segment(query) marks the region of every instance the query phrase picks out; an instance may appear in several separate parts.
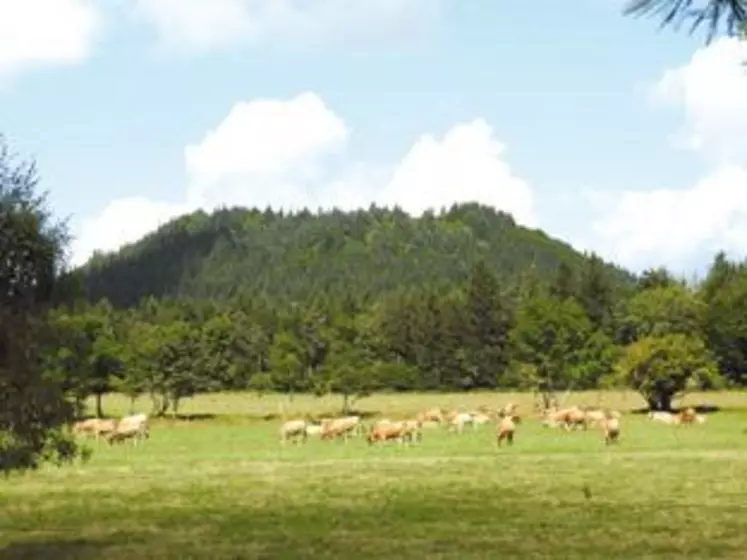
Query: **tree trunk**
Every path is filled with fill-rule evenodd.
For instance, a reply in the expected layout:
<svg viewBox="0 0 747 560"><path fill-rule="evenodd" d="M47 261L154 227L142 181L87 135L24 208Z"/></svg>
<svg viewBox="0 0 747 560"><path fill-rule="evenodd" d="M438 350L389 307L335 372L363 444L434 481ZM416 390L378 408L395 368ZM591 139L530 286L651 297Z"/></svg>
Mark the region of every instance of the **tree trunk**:
<svg viewBox="0 0 747 560"><path fill-rule="evenodd" d="M672 395L667 394L663 393L654 393L647 398L648 405L650 410L655 411L671 411Z"/></svg>
<svg viewBox="0 0 747 560"><path fill-rule="evenodd" d="M130 396L130 405L129 414L134 414L135 403L136 397L132 396Z"/></svg>
<svg viewBox="0 0 747 560"><path fill-rule="evenodd" d="M159 399L155 392L151 392L150 395L152 402L152 409L151 414L156 415L157 415L159 410L160 410L161 404Z"/></svg>
<svg viewBox="0 0 747 560"><path fill-rule="evenodd" d="M343 415L347 415L349 411L349 395L345 394L343 397L342 413Z"/></svg>
<svg viewBox="0 0 747 560"><path fill-rule="evenodd" d="M103 418L102 395L100 392L95 395L96 399L96 412L97 418Z"/></svg>
<svg viewBox="0 0 747 560"><path fill-rule="evenodd" d="M172 405L172 409L173 417L177 417L178 416L179 402L179 398L173 398Z"/></svg>

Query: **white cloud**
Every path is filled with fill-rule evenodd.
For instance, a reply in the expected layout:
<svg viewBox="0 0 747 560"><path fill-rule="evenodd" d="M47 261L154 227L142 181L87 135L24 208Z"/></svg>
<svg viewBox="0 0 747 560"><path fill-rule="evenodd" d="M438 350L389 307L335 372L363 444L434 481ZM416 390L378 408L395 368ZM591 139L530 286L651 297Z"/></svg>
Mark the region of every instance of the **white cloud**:
<svg viewBox="0 0 747 560"><path fill-rule="evenodd" d="M533 209L532 192L525 182L512 174L510 167L502 158L504 146L494 138L492 128L481 118L472 122L455 126L440 141L429 135L424 135L418 140L393 173L391 180L381 194L380 201L385 204L398 204L407 212L416 215L429 207L439 208L457 202L477 201L495 206L512 213L517 221L532 226L536 225Z"/></svg>
<svg viewBox="0 0 747 560"><path fill-rule="evenodd" d="M618 262L637 270L666 264L681 272L695 264L695 257L712 254L721 249L737 254L744 254L747 243L747 170L738 166L727 166L718 169L688 189L661 189L646 191L629 191L598 196L591 205L601 216L593 222L590 234L582 245L595 249Z"/></svg>
<svg viewBox="0 0 747 560"><path fill-rule="evenodd" d="M169 48L184 48L192 50L206 50L224 47L243 41L267 41L275 38L283 40L354 39L377 36L408 35L417 30L419 25L439 14L441 0L315 0L311 1L293 0L135 0L135 14L155 27L162 45Z"/></svg>
<svg viewBox="0 0 747 560"><path fill-rule="evenodd" d="M70 259L73 265L80 265L97 250L106 252L120 247L124 244L139 239L174 217L191 209L185 204L171 204L152 200L144 196L135 196L113 200L98 215L82 220L75 229L75 238L72 244Z"/></svg>
<svg viewBox="0 0 747 560"><path fill-rule="evenodd" d="M491 127L482 119L454 126L440 140L430 135L422 136L400 162L389 169L376 168L360 162L348 162L342 157L349 134L347 125L315 93L306 92L288 100L256 100L235 105L224 120L198 143L185 148L185 161L189 182L183 203L171 205L137 197L114 201L102 213L81 222L73 248L73 264L81 264L97 249L109 251L136 240L171 217L200 208L212 209L222 204L292 209L336 207L342 209L364 207L372 202L389 205L398 204L406 211L420 215L426 208L447 206L456 201L479 201L513 213L518 222L535 225L531 191L528 185L514 175L502 158L504 146L494 138Z"/></svg>
<svg viewBox="0 0 747 560"><path fill-rule="evenodd" d="M100 24L100 16L91 0L0 0L0 78L6 78L29 66L45 64L67 64L79 62L87 57Z"/></svg>
<svg viewBox="0 0 747 560"><path fill-rule="evenodd" d="M747 42L732 38L724 38L713 43L710 47L699 49L687 65L667 71L654 88L654 96L657 100L680 105L684 113L684 125L677 138L679 144L700 152L710 160L722 163L726 161L747 164L747 81L747 68L742 63L747 61Z"/></svg>
<svg viewBox="0 0 747 560"><path fill-rule="evenodd" d="M314 181L318 172L317 168L324 155L341 151L349 135L343 120L329 110L315 94L307 92L299 95L289 102L263 99L236 104L225 119L197 145L187 146L185 156L187 172L191 180L190 198L195 204L213 206L220 200L241 198L240 192L230 193L231 188L246 192L245 183L249 180L255 184L254 191L262 184L281 185L286 182ZM292 203L293 199L281 199L275 203Z"/></svg>
<svg viewBox="0 0 747 560"><path fill-rule="evenodd" d="M682 107L684 124L677 137L678 144L701 156L712 168L692 186L617 193L597 193L597 201L587 200L596 216L592 229L579 237L581 244L634 269L640 269L665 264L680 272L690 272L704 265L711 254L721 249L743 258L747 252L747 68L742 64L747 58L747 44L727 37L697 51L687 65L666 71L652 91L656 100Z"/></svg>

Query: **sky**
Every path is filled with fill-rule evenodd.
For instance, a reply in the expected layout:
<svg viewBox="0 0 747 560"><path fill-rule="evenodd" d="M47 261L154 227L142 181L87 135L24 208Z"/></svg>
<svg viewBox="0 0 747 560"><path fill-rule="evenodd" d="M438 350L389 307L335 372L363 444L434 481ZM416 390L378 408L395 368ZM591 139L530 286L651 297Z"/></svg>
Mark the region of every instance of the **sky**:
<svg viewBox="0 0 747 560"><path fill-rule="evenodd" d="M138 239L175 216L195 210L237 205L264 208L352 208L395 204L414 215L458 202L477 201L511 213L519 224L537 228L635 271L662 265L683 276L702 275L719 249L740 260L747 250L747 70L738 63L747 57L747 44L721 37L706 47L704 33L659 29L657 20L622 16L622 0L500 0L26 0L0 0L0 131L14 152L36 161L53 211L71 220L71 264L81 264L96 250L109 251Z"/></svg>

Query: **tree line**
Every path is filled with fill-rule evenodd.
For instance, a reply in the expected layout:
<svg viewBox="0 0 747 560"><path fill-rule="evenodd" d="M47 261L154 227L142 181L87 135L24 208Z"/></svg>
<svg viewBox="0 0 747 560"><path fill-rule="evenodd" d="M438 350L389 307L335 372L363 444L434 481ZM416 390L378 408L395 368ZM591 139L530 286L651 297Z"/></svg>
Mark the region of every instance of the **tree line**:
<svg viewBox="0 0 747 560"><path fill-rule="evenodd" d="M476 262L464 281L445 290L437 284L393 290L370 302L359 301L350 292L341 297L326 293L312 300L282 304L262 297L240 297L229 300L145 297L135 306L117 310L106 300L68 304L50 310L49 322L56 336L43 364L79 401L95 395L98 414L104 414L102 398L109 391L151 398L154 414L178 411L181 401L201 392L240 390L268 391L340 395L344 410L374 391L447 391L524 389L537 392L548 405L557 391L620 387L638 390L653 409L669 409L675 397L688 389L745 386L747 375L747 266L717 254L705 279L695 286L678 279L662 268L644 272L633 285L622 287L612 282L602 262L592 258L579 271L561 264L549 278L527 272L520 284L504 287L484 262Z"/></svg>

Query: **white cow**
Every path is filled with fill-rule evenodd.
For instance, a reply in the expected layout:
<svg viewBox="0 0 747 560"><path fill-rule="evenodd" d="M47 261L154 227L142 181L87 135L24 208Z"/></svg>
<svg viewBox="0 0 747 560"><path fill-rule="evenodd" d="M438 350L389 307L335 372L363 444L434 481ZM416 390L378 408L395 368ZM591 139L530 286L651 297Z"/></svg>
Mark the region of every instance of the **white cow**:
<svg viewBox="0 0 747 560"><path fill-rule="evenodd" d="M149 438L148 416L143 413L133 415L125 416L117 422L116 427L111 433L107 434L107 440L110 445L116 442L120 442L128 439L132 439L133 445L137 445L137 441Z"/></svg>

